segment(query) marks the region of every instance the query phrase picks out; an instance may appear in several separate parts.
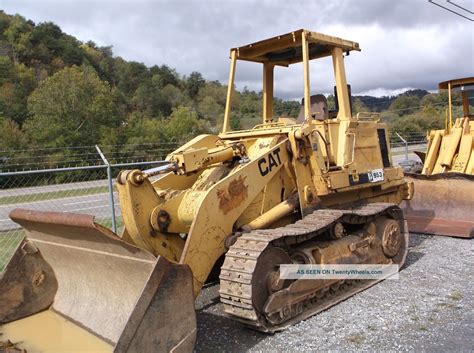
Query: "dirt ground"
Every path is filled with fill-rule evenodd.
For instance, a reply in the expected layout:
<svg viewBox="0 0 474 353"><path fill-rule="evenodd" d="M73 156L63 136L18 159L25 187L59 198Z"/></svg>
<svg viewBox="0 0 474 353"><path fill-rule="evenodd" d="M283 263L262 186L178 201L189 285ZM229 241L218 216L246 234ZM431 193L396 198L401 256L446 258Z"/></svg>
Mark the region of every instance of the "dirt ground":
<svg viewBox="0 0 474 353"><path fill-rule="evenodd" d="M206 288L197 300L198 336L196 351L201 352L316 351L439 351L474 352L474 240L411 234L409 252L406 263L401 272L399 280L386 280L311 318L299 323L283 332L272 335L256 332L231 319L224 314L219 299L217 284Z"/></svg>

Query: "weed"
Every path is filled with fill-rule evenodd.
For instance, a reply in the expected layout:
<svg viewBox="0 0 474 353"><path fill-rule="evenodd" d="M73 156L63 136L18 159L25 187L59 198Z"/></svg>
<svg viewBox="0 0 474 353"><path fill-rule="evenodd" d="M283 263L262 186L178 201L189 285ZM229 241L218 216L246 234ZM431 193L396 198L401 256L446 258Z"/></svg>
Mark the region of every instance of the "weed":
<svg viewBox="0 0 474 353"><path fill-rule="evenodd" d="M360 345L365 339L365 337L361 334L354 334L347 336L347 338L346 338L348 341L357 345Z"/></svg>
<svg viewBox="0 0 474 353"><path fill-rule="evenodd" d="M456 291L452 292L449 296L448 294L448 298L454 301L460 301L464 297L462 293L458 291Z"/></svg>

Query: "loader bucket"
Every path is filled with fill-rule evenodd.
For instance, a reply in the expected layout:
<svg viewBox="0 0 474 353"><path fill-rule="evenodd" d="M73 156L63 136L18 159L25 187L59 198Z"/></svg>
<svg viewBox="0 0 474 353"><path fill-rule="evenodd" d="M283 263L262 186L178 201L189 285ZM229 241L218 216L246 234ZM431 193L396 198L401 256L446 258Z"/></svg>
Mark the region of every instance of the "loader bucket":
<svg viewBox="0 0 474 353"><path fill-rule="evenodd" d="M460 173L445 173L428 176L420 174L405 173L406 180L414 182L414 195L412 199L408 201L404 201L401 205L407 219L410 231L414 232L458 237L469 238L474 237L474 176Z"/></svg>
<svg viewBox="0 0 474 353"><path fill-rule="evenodd" d="M109 230L95 223L93 216L68 213L44 212L14 209L9 216L25 229L27 237L18 248L0 281L0 299L18 295L18 285L15 273L19 269L36 269L31 276L41 278L23 292L31 294L23 297L24 301L19 300L0 303L0 324L31 315L49 306L48 301L53 303L48 310L58 314L79 330L85 330L108 343L109 351L120 352L192 352L196 336L196 324L191 271L188 266L172 263L163 257L156 258L148 252L122 241L119 237ZM46 351L59 351L76 350L68 345L69 338L51 336L46 340L36 334L49 324L37 319L39 324L22 330L10 329L11 332L23 332L22 337L8 337L9 328L33 317L29 317L5 324L0 330L3 334L0 340L22 341L26 349ZM21 267L10 265L21 263L20 258L29 265ZM59 344L63 339L64 347ZM55 292L54 301L51 295ZM36 299L38 304L32 303Z"/></svg>

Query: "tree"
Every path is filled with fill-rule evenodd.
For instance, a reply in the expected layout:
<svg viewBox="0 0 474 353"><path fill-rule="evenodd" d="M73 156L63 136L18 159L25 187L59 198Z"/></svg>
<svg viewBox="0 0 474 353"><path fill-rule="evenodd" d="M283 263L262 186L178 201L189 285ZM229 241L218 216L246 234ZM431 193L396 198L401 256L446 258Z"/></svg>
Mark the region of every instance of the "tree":
<svg viewBox="0 0 474 353"><path fill-rule="evenodd" d="M142 113L134 112L127 118L126 126L127 144L160 143L166 144L171 143L181 144L198 135L209 132L209 126L207 122L198 118L196 113L187 107L180 106L173 109L172 114L167 118L150 118Z"/></svg>
<svg viewBox="0 0 474 353"><path fill-rule="evenodd" d="M3 34L7 41L11 46L13 51L15 52L17 48L16 49L16 44L18 40L21 36L23 34L31 31L33 27L28 21L26 21L24 17L17 15L13 15L7 27L5 25Z"/></svg>
<svg viewBox="0 0 474 353"><path fill-rule="evenodd" d="M60 71L41 83L28 99L28 109L32 117L24 124L29 136L41 146L53 147L85 145L90 145L100 142L101 130L115 127L121 123L115 118L110 87L99 79L96 73L91 69L84 69L74 66Z"/></svg>
<svg viewBox="0 0 474 353"><path fill-rule="evenodd" d="M11 82L6 82L0 86L0 114L19 123L21 123L26 115L26 107L23 103L23 98L21 94L19 85Z"/></svg>
<svg viewBox="0 0 474 353"><path fill-rule="evenodd" d="M11 150L16 150L24 148L28 145L27 140L24 134L16 123L10 119L7 119L1 116L0 117L0 151Z"/></svg>
<svg viewBox="0 0 474 353"><path fill-rule="evenodd" d="M393 102L388 109L395 112L400 116L411 114L420 106L420 100L417 96L399 95Z"/></svg>
<svg viewBox="0 0 474 353"><path fill-rule="evenodd" d="M205 85L205 81L201 73L197 72L192 72L186 81L186 88L189 95L192 99L196 98L198 94L200 89Z"/></svg>
<svg viewBox="0 0 474 353"><path fill-rule="evenodd" d="M222 119L224 112L224 107L220 106L215 100L212 96L205 96L198 104L198 110L199 116L207 120L214 126L216 125L219 119Z"/></svg>
<svg viewBox="0 0 474 353"><path fill-rule="evenodd" d="M155 84L157 84L159 88L163 88L168 85L172 85L178 87L180 82L179 76L175 70L165 65L158 66L156 65L150 68L150 72L153 76L152 78Z"/></svg>
<svg viewBox="0 0 474 353"><path fill-rule="evenodd" d="M176 86L171 84L168 84L162 88L161 91L162 94L167 100L171 105L172 108L176 108L181 105L184 106L190 106L194 105L190 97L182 90Z"/></svg>
<svg viewBox="0 0 474 353"><path fill-rule="evenodd" d="M156 143L166 138L163 129L163 123L162 119L151 118L140 112L132 112L128 117L124 129L124 134L127 136L126 143L134 145L138 144L149 143Z"/></svg>
<svg viewBox="0 0 474 353"><path fill-rule="evenodd" d="M198 102L202 100L206 97L211 96L220 106L225 107L226 101L226 95L227 87L222 85L217 80L212 82L206 82L204 86L200 90L197 99Z"/></svg>
<svg viewBox="0 0 474 353"><path fill-rule="evenodd" d="M150 72L144 64L136 62L128 62L118 57L115 62L115 70L117 83L117 87L129 97L133 96L133 95L141 83L151 77Z"/></svg>
<svg viewBox="0 0 474 353"><path fill-rule="evenodd" d="M274 116L277 118L281 116L285 116L293 118L297 118L301 107L300 102L296 101L285 101L276 97L274 99Z"/></svg>
<svg viewBox="0 0 474 353"><path fill-rule="evenodd" d="M11 20L11 16L7 15L3 10L0 10L0 38L1 40L4 36L4 33L6 29L10 26Z"/></svg>
<svg viewBox="0 0 474 353"><path fill-rule="evenodd" d="M7 56L0 56L0 113L7 118L14 120L21 127L22 123L27 117L27 98L36 86L36 82L33 70L20 63L13 63Z"/></svg>
<svg viewBox="0 0 474 353"><path fill-rule="evenodd" d="M143 112L147 114L147 116L154 117L166 116L171 114L171 110L172 106L167 96L164 95L161 90L154 86L151 80L147 80L140 84L140 85L136 90L134 95L132 99L134 106L138 111Z"/></svg>
<svg viewBox="0 0 474 353"><path fill-rule="evenodd" d="M198 119L196 112L186 107L180 106L174 109L168 120L163 124L163 128L170 140L181 142L185 142L199 134L206 133L209 131L209 126L206 121Z"/></svg>
<svg viewBox="0 0 474 353"><path fill-rule="evenodd" d="M2 84L6 82L8 82L14 79L14 65L13 63L8 56L0 56L0 84Z"/></svg>
<svg viewBox="0 0 474 353"><path fill-rule="evenodd" d="M369 108L364 104L360 98L354 98L352 102L352 106L353 114L355 115L360 112L368 112L369 110Z"/></svg>

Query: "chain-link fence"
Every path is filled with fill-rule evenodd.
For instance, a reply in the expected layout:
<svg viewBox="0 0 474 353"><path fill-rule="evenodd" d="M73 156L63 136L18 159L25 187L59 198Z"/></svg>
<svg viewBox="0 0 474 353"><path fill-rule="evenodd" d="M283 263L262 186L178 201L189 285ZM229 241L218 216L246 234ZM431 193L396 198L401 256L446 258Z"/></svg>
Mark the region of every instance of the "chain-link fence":
<svg viewBox="0 0 474 353"><path fill-rule="evenodd" d="M13 222L9 217L9 213L16 208L25 208L33 210L70 212L90 214L94 215L97 222L118 232L122 225L121 214L114 182L119 172L125 169L149 169L163 164L164 157L178 146L169 144L165 146L140 145L114 146L106 146L102 148L95 146L59 149L43 149L12 151L0 151L0 246L5 249L9 245L2 243L6 241L13 244L19 241L23 233L19 225ZM140 150L140 154L133 152L134 148ZM114 151L115 146L123 149ZM0 258L0 268L2 263Z"/></svg>
<svg viewBox="0 0 474 353"><path fill-rule="evenodd" d="M401 134L397 132L393 132L391 136L391 147L392 153L394 157L395 162L401 162L402 159L400 158L403 154L403 160L407 161L410 159L416 159L416 154L415 156L414 151L425 151L427 142L425 133L417 133Z"/></svg>

